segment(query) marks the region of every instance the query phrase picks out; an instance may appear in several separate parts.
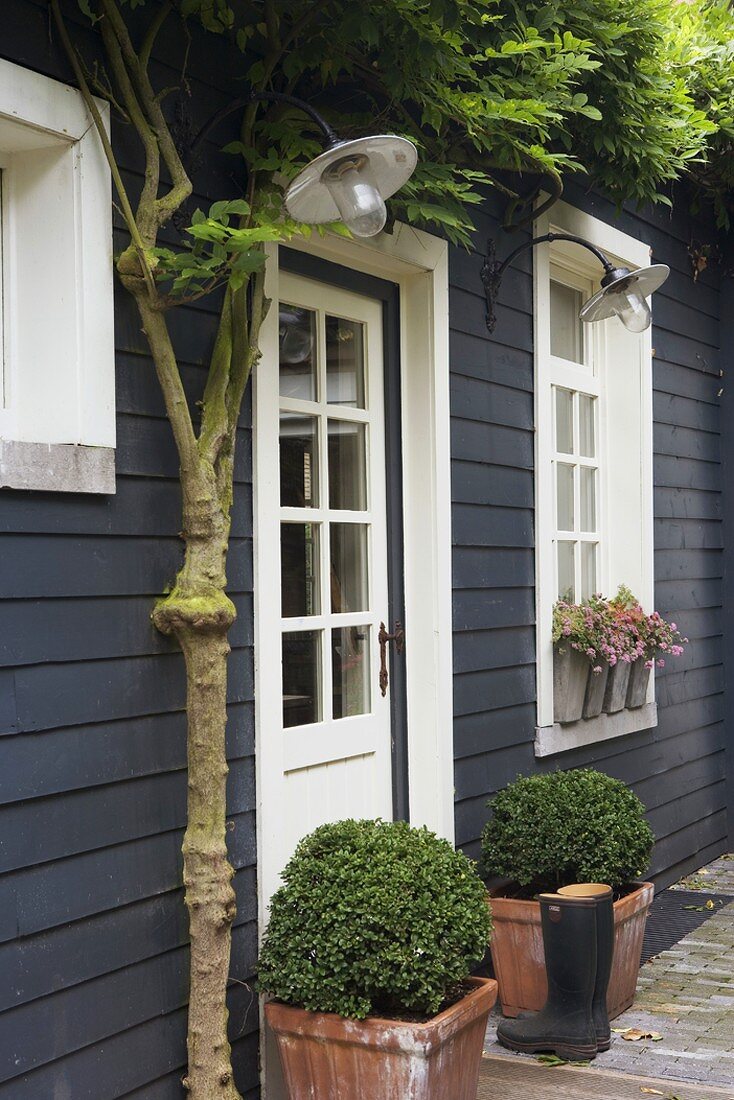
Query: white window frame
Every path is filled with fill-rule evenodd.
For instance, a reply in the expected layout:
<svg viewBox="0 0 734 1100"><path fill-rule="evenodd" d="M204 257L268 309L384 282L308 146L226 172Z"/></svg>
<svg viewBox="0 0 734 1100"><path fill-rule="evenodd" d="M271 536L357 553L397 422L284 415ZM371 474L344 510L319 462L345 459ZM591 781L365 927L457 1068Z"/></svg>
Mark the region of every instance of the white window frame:
<svg viewBox="0 0 734 1100"><path fill-rule="evenodd" d="M99 138L80 91L8 61L0 60L0 167L2 171L2 280L3 334L0 377L0 488L114 493L115 402L111 177ZM109 129L109 105L98 99L100 113Z"/></svg>
<svg viewBox="0 0 734 1100"><path fill-rule="evenodd" d="M654 608L653 492L652 329L638 335L628 333L617 318L586 327L584 365L578 367L550 355L550 266L578 274L579 286L591 278L597 287L603 270L592 254L578 245L556 242L534 249L535 343L535 415L537 724L534 754L540 758L658 725L652 675L645 706L563 725L553 721L553 681L552 610L557 594L555 551L554 414L551 399L554 384L599 395L597 422L599 467L597 504L600 547L597 563L597 587L606 594L613 594L621 583L628 584L648 612ZM554 231L578 235L603 250L614 261L634 267L650 264L649 245L562 201L535 222L535 236ZM626 507L634 518L631 524L625 523Z"/></svg>
<svg viewBox="0 0 734 1100"><path fill-rule="evenodd" d="M552 478L559 463L579 467L583 465L594 466L598 471L596 482L596 540L582 539L580 525L580 479L575 477L573 542L596 541L599 547L596 558L597 590L607 574L605 552L607 541L604 523L605 515L604 501L605 481L604 457L606 420L599 412L602 396L597 367L603 351L595 326L583 325L581 331L583 346L580 363L553 356L549 349L544 370L547 400L554 406L553 395L556 388L595 397L595 428L596 456L594 461L585 462L575 450L571 456L558 451L555 446L555 407L552 408L551 422L552 440L546 459L552 462ZM580 292L584 301L591 296L595 286L591 273L574 262L577 256L551 255L548 274L549 280L559 282ZM568 533L558 527L556 485L553 481L553 538L557 553L557 542L568 540ZM581 593L581 557L577 553L575 564L575 585L577 596ZM575 444L579 443L579 423L575 411L573 430ZM574 411L579 406L575 400Z"/></svg>

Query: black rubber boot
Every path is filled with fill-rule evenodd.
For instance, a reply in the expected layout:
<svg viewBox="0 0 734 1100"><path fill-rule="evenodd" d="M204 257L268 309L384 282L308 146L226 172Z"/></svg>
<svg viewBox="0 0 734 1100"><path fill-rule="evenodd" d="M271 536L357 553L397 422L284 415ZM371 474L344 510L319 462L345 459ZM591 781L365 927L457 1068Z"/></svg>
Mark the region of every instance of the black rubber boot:
<svg viewBox="0 0 734 1100"><path fill-rule="evenodd" d="M593 1059L597 1054L597 1046L592 1010L597 964L596 900L588 897L569 897L558 894L541 894L539 897L548 984L548 997L543 1010L529 1017L501 1020L497 1030L498 1041L509 1049L529 1053L550 1051L567 1060Z"/></svg>
<svg viewBox="0 0 734 1100"><path fill-rule="evenodd" d="M564 896L582 896L595 898L597 908L596 912L597 934L597 968L592 1010L596 1034L598 1051L608 1051L611 1044L611 1032L607 1006L607 994L612 964L614 947L614 926L613 893L612 888L605 884L583 883L561 888L558 893Z"/></svg>

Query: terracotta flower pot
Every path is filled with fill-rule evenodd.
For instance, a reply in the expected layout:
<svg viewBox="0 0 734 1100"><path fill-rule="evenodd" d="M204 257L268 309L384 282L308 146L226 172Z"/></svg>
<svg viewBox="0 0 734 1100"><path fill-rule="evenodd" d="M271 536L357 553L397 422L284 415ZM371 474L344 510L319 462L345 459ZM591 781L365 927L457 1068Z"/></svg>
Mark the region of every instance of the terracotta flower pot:
<svg viewBox="0 0 734 1100"><path fill-rule="evenodd" d="M590 673L590 666L587 658L569 645L555 644L554 649L554 671L553 675L554 721L561 723L573 722L582 718L587 685Z"/></svg>
<svg viewBox="0 0 734 1100"><path fill-rule="evenodd" d="M275 1034L290 1100L448 1100L475 1100L480 1062L488 1015L497 998L497 982L491 979L469 978L472 989L464 998L424 1024L372 1017L362 1020L309 1011L273 1001L265 1005L266 1020Z"/></svg>
<svg viewBox="0 0 734 1100"><path fill-rule="evenodd" d="M494 930L490 946L495 974L499 983L499 998L504 1015L515 1017L522 1011L537 1011L544 1006L547 995L547 985L539 903L532 901L501 897L490 891ZM635 995L647 915L654 896L654 884L641 881L632 892L614 903L615 940L612 970L608 990L607 1005L610 1018L615 1018L632 1005Z"/></svg>

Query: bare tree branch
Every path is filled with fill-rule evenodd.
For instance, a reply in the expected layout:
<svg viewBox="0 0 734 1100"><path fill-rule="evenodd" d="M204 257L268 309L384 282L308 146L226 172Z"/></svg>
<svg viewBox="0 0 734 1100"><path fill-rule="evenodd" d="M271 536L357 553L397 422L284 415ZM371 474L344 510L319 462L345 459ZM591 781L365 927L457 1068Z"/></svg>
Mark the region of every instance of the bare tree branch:
<svg viewBox="0 0 734 1100"><path fill-rule="evenodd" d="M59 5L59 0L50 0L51 8L61 41L71 65L79 87L98 133L120 201L120 207L138 257L151 297L156 295L155 285L148 261L144 244L119 170L105 125L84 74L77 52L70 39Z"/></svg>
<svg viewBox="0 0 734 1100"><path fill-rule="evenodd" d="M139 58L141 67L147 71L150 61L151 55L157 36L159 32L172 10L172 4L170 0L166 0L161 6L150 22L139 51Z"/></svg>
<svg viewBox="0 0 734 1100"><path fill-rule="evenodd" d="M163 225L191 194L192 185L178 153L169 127L150 81L148 71L136 52L127 27L120 13L116 0L102 0L102 5L116 36L124 62L134 84L142 107L155 133L159 149L171 177L172 183L168 193L156 199L156 215L158 226Z"/></svg>
<svg viewBox="0 0 734 1100"><path fill-rule="evenodd" d="M103 40L110 62L113 76L121 93L126 110L140 138L144 150L145 162L144 183L139 197L136 218L142 236L148 249L155 244L158 226L155 210L160 179L160 155L155 133L147 120L127 70L118 39L110 20L104 16L100 21L100 28Z"/></svg>

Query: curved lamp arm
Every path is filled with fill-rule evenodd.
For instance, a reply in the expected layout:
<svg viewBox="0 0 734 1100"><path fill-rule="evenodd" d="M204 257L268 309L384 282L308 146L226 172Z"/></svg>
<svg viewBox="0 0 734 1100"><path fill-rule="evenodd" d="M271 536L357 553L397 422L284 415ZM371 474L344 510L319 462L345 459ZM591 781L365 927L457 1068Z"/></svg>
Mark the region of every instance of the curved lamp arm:
<svg viewBox="0 0 734 1100"><path fill-rule="evenodd" d="M493 332L496 325L495 304L502 279L506 270L520 254L540 244L560 240L577 244L592 252L603 265L606 277L617 270L615 266L601 250L583 238L571 234L550 232L525 242L517 247L501 262L495 260L495 244L493 240L489 241L487 254L480 273L487 301L486 325L489 332Z"/></svg>
<svg viewBox="0 0 734 1100"><path fill-rule="evenodd" d="M246 96L234 100L212 116L204 125L191 143L190 152L195 152L209 131L231 114L257 101L268 102L280 102L287 103L299 109L313 120L321 130L324 136L326 147L330 148L339 143L340 139L336 132L316 109L300 98L284 93L268 91L253 92Z"/></svg>

